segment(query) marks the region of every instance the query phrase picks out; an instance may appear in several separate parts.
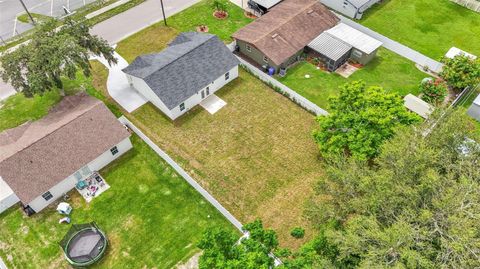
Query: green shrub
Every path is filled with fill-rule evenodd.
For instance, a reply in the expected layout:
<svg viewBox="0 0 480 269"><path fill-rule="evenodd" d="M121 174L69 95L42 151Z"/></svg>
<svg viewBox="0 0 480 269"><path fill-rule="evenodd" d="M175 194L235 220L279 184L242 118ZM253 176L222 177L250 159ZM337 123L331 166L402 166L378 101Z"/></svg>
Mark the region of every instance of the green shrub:
<svg viewBox="0 0 480 269"><path fill-rule="evenodd" d="M424 82L420 85L420 91L422 94L422 99L427 102L433 104L438 104L442 102L445 98L447 94L447 86L445 82L441 79L435 79L437 80L432 80Z"/></svg>
<svg viewBox="0 0 480 269"><path fill-rule="evenodd" d="M292 229L290 233L291 236L298 239L303 238L305 234L305 230L303 228L299 227L296 227Z"/></svg>

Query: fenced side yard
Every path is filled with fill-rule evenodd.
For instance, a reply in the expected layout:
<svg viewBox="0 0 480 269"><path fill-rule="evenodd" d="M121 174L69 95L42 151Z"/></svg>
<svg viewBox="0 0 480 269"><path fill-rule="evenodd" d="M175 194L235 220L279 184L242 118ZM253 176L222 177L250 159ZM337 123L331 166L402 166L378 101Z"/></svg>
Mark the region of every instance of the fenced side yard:
<svg viewBox="0 0 480 269"><path fill-rule="evenodd" d="M165 151L237 218L244 224L260 217L268 227L275 228L279 233L281 242L286 246L293 247L299 246L303 240L294 239L288 234L293 227L300 226L307 228L306 240L312 237L312 228L303 217L303 204L313 192L313 185L323 174L321 163L318 159L318 151L311 137L311 132L315 126L314 116L264 84L247 72L240 70L240 77L215 93L228 104L213 116L199 106L193 108L190 112L173 122L167 118L157 109L149 103L126 116L161 148Z"/></svg>
<svg viewBox="0 0 480 269"><path fill-rule="evenodd" d="M104 230L109 240L109 244L105 257L94 268L170 268L186 260L199 251L196 245L206 228L216 226L222 226L228 229L236 230L223 216L166 163L146 144L138 136L132 136L133 149L101 171L101 175L112 187L88 204L75 190L70 193L71 197L69 201L74 207L71 217L73 223L84 223L94 221ZM57 223L62 216L55 211L54 205L31 217L26 217L17 206L0 215L0 256L9 268L71 268L65 260L58 244L70 226Z"/></svg>
<svg viewBox="0 0 480 269"><path fill-rule="evenodd" d="M409 93L416 95L419 93L419 86L422 79L429 76L417 69L414 63L382 47L378 52L377 57L361 69L352 74L349 78L345 78L335 73L330 73L317 69L313 64L306 62L299 63L288 70L286 76L277 78L279 81L297 92L315 104L328 111L328 98L336 95L339 91L339 87L349 82L357 80L363 80L370 86L381 86L388 91L395 92L403 96ZM307 75L311 76L308 78L304 77Z"/></svg>
<svg viewBox="0 0 480 269"><path fill-rule="evenodd" d="M454 46L473 54L480 56L480 14L448 0L386 0L368 10L367 14L363 17L360 23L373 30L424 54L435 60L439 60L452 46Z"/></svg>

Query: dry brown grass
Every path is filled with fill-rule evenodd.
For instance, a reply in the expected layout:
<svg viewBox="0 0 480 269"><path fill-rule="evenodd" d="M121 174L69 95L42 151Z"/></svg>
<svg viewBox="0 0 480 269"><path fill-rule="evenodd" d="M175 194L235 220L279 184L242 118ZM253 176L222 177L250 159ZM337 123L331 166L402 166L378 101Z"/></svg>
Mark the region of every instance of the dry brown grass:
<svg viewBox="0 0 480 269"><path fill-rule="evenodd" d="M228 104L213 116L199 106L174 122L168 119L150 103L133 112L129 118L163 149L169 153L189 173L243 223L261 218L267 226L277 230L284 246L298 247L302 241L293 238L288 234L293 226L302 226L307 228L307 240L312 235L310 226L302 216L304 202L313 193L312 185L322 174L321 164L317 157L317 150L310 134L315 125L313 116L274 91L246 72L240 71L240 77L216 93Z"/></svg>

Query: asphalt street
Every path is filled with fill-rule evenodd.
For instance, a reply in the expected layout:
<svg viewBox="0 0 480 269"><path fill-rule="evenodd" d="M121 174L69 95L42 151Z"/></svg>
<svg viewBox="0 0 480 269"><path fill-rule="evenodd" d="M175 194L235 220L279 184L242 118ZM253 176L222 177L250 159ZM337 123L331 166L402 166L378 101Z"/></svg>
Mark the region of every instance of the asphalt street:
<svg viewBox="0 0 480 269"><path fill-rule="evenodd" d="M29 24L18 22L15 18L20 14L25 12L25 11L21 4L20 0L0 0L0 37L4 40L6 40L33 27ZM84 5L99 0L24 0L25 5L30 12L57 17L65 14L63 6L72 11Z"/></svg>

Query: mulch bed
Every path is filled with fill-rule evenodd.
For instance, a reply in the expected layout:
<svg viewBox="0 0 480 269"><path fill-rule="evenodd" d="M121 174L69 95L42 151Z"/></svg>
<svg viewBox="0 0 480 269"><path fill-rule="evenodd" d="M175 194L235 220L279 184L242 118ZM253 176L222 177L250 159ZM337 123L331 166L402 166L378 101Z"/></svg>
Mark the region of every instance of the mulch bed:
<svg viewBox="0 0 480 269"><path fill-rule="evenodd" d="M196 31L198 32L207 33L209 32L209 30L208 26L204 25L200 25L196 27Z"/></svg>
<svg viewBox="0 0 480 269"><path fill-rule="evenodd" d="M214 10L213 16L217 18L218 19L226 19L228 17L228 13L226 11L222 11L216 10L215 12Z"/></svg>

